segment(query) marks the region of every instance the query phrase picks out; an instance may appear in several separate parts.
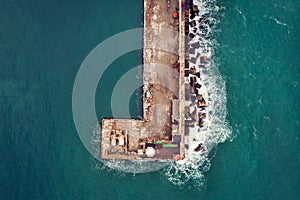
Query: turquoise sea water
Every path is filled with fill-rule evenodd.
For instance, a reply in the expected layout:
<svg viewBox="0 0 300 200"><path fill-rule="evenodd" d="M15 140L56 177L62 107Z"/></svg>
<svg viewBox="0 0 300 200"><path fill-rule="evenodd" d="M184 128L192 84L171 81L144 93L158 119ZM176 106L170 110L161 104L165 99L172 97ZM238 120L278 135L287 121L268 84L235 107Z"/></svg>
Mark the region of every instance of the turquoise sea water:
<svg viewBox="0 0 300 200"><path fill-rule="evenodd" d="M86 55L99 43L112 35L125 30L142 26L142 2L133 0L112 2L107 0L95 1L36 1L13 0L0 2L0 84L0 117L0 159L0 199L186 199L297 199L300 195L300 138L299 109L300 53L299 22L300 2L295 0L282 1L276 0L249 1L241 0L216 1L222 9L218 13L221 20L216 29L221 30L215 37L219 44L214 57L218 63L219 71L226 83L227 95L227 120L232 130L233 139L218 145L211 161L211 168L205 175L205 181L202 187L193 182L181 187L172 184L165 178L163 171L133 175L97 168L98 163L87 151L82 144L75 129L72 116L72 88L77 71ZM113 85L124 72L141 63L141 52L132 52L116 61L106 73L107 77L101 80L96 98L109 102ZM98 103L96 107L100 117L112 115L108 104ZM138 116L141 110L133 105L131 114ZM122 63L122 70L117 70Z"/></svg>

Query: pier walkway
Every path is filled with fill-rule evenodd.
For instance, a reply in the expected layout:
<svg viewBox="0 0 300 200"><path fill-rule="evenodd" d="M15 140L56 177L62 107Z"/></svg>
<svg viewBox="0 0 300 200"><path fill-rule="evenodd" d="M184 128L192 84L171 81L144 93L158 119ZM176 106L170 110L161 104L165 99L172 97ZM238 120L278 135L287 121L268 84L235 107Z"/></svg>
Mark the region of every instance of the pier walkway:
<svg viewBox="0 0 300 200"><path fill-rule="evenodd" d="M184 119L184 102L185 98L184 71L185 52L184 31L184 14L182 11L183 0L144 0L144 29L143 70L143 120L127 119L102 119L101 159L108 159L147 160L164 160L183 159L185 154L184 149L184 132L185 128ZM164 35L163 29L174 31L173 36Z"/></svg>

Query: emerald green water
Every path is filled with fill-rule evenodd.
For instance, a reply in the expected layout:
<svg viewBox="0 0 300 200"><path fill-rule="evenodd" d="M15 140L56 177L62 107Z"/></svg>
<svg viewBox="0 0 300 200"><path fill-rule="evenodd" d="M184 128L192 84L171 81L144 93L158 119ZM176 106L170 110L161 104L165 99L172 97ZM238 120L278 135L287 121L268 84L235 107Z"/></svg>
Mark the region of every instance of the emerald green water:
<svg viewBox="0 0 300 200"><path fill-rule="evenodd" d="M299 105L300 94L299 90L300 54L299 21L300 3L295 0L249 1L241 0L217 1L218 5L226 9L218 10L220 22L216 28L221 31L215 38L219 44L215 49L219 71L226 83L227 101L227 121L232 130L233 139L217 145L211 160L211 168L205 173L204 186L199 186L196 181L192 181L181 187L174 185L167 180L163 170L150 173L132 175L101 168L101 164L90 155L81 142L74 127L72 112L72 89L77 71L86 55L100 42L113 35L125 30L142 26L143 9L142 2L133 0L112 2L107 0L97 1L25 1L0 1L0 53L1 113L0 130L1 135L0 146L0 199L196 199L296 199L299 195L300 176ZM113 63L99 83L96 99L101 99L108 104L95 104L100 118L111 116L109 100L114 85L124 72L141 63L140 52L131 52ZM138 116L141 111L133 102L130 109L133 115ZM122 70L116 70L122 64Z"/></svg>

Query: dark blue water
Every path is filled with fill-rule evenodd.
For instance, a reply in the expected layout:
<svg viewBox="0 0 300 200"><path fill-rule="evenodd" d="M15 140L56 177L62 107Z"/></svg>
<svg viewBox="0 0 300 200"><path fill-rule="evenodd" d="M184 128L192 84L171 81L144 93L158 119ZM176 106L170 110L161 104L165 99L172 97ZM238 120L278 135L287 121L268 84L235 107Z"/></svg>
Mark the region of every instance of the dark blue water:
<svg viewBox="0 0 300 200"><path fill-rule="evenodd" d="M217 28L222 31L215 37L219 44L216 48L216 56L220 72L226 82L227 92L228 123L231 127L234 139L218 145L216 149L216 155L212 158L210 170L205 173L205 185L200 188L191 182L188 186L179 187L167 182L162 171L132 176L112 171L95 169L97 161L89 154L82 144L75 130L72 115L72 88L77 71L86 55L99 43L112 35L131 28L141 27L142 18L142 3L133 0L112 2L107 0L97 1L35 1L12 0L0 2L0 84L0 134L0 199L169 199L297 199L300 195L299 191L300 181L300 112L299 108L300 54L299 22L300 2L295 0L281 1L277 0L267 1L241 1L233 0L218 2L223 9L219 11L221 21ZM113 85L123 73L141 62L140 52L132 52L116 61L106 73L109 78L100 81L97 97L109 100ZM96 104L100 116L111 116L110 104ZM136 108L132 112L137 116L140 110ZM115 70L121 63L123 67L121 71Z"/></svg>

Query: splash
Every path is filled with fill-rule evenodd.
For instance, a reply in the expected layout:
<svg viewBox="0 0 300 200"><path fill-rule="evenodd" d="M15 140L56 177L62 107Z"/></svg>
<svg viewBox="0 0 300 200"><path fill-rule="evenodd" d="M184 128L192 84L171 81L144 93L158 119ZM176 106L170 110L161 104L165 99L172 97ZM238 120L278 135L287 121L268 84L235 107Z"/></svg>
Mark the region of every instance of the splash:
<svg viewBox="0 0 300 200"><path fill-rule="evenodd" d="M203 95L207 105L205 109L206 116L202 128L197 125L189 129L189 135L185 137L186 149L186 155L185 159L179 162L143 161L111 160L101 160L101 163L97 162L94 168L112 170L116 172L141 173L155 171L164 168L161 172L167 180L176 185L181 186L189 186L198 188L202 188L205 184L205 178L204 173L209 170L211 165L210 161L215 154L217 144L223 142L231 137L231 131L226 121L226 92L225 83L218 70L218 63L213 50L219 45L213 37L219 32L216 25L219 23L220 13L220 9L214 0L198 0L193 3L198 6L199 12L198 16L195 16L196 26L189 29L190 33L194 35L193 39L188 44L198 44L199 47L190 56L195 62L189 63L191 67L195 67L200 72L201 76L196 80L203 86L199 89L199 93ZM101 134L100 127L97 123L92 129L93 135L91 141L95 153L94 157L99 157L100 153L100 142ZM196 104L187 102L185 106L190 106L191 112L197 111L197 114L201 113ZM196 152L195 149L201 142L206 150L204 151ZM202 65L200 56L207 56L207 61L204 67L199 67ZM138 71L137 79L141 78L142 71ZM137 107L140 108L140 100L136 100ZM199 125L199 119L194 123ZM140 91L135 94L140 96ZM189 79L185 81L189 84Z"/></svg>
<svg viewBox="0 0 300 200"><path fill-rule="evenodd" d="M221 8L217 6L215 1L209 0L194 0L193 4L198 6L199 12L198 16L195 16L196 26L192 28L190 25L188 32L194 36L189 44L199 43L200 48L196 49L194 53L189 56L197 61L193 63L190 62L190 67L194 67L200 72L201 76L199 81L202 86L199 90L199 94L202 94L206 102L207 107L205 109L206 116L204 122L203 127L196 126L193 128L189 128L189 136L186 136L185 140L186 146L186 158L180 162L173 163L163 170L163 171L167 180L178 186L188 185L198 188L202 188L205 182L204 173L210 169L210 161L217 144L223 142L231 137L231 131L226 121L226 101L226 92L225 83L218 70L218 65L217 58L214 57L214 49L219 45L213 37L219 32L216 26L219 22L219 11ZM199 55L208 57L208 61L203 68L201 65ZM201 142L205 148L205 151L196 152L195 149ZM187 103L190 107L191 112L195 111L195 109L198 109L196 105ZM203 110L197 110L198 114L203 112ZM198 120L194 123L199 124ZM192 19L189 20L191 23Z"/></svg>

